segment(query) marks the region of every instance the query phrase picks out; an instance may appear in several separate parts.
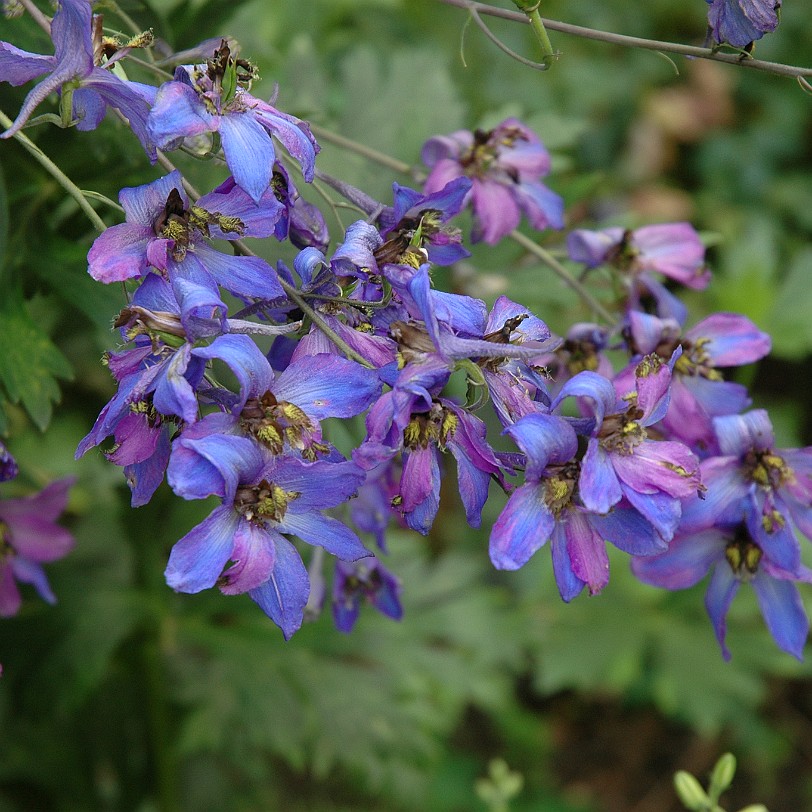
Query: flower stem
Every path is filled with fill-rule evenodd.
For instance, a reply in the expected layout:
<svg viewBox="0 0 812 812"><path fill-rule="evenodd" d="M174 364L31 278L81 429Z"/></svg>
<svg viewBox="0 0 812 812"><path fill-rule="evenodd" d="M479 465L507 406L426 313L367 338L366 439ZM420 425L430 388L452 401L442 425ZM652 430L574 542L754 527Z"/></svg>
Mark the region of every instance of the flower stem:
<svg viewBox="0 0 812 812"><path fill-rule="evenodd" d="M31 0L19 0L20 3L39 26L50 36L51 25L48 19L36 6Z"/></svg>
<svg viewBox="0 0 812 812"><path fill-rule="evenodd" d="M408 164L374 149L311 123L310 128L316 137L335 145L352 151L380 165L391 169L402 174L414 175L414 168Z"/></svg>
<svg viewBox="0 0 812 812"><path fill-rule="evenodd" d="M519 231L515 230L510 234L510 238L538 258L548 267L569 287L579 295L582 299L592 310L609 324L614 324L617 319L597 300L591 294L578 279L573 276L553 255L541 246L531 240Z"/></svg>
<svg viewBox="0 0 812 812"><path fill-rule="evenodd" d="M42 150L22 132L16 132L13 137L18 140L21 144L77 203L93 225L100 232L106 231L107 226L91 206L80 188L74 184ZM7 130L14 123L0 110L0 122Z"/></svg>
<svg viewBox="0 0 812 812"><path fill-rule="evenodd" d="M755 59L741 59L740 55L719 52L711 48L692 46L612 33L540 17L546 29L583 38L624 46L671 53L692 57L705 59L790 77L812 77L812 69ZM470 0L439 0L437 1L469 11L473 7L479 13L526 24L532 23L525 14Z"/></svg>

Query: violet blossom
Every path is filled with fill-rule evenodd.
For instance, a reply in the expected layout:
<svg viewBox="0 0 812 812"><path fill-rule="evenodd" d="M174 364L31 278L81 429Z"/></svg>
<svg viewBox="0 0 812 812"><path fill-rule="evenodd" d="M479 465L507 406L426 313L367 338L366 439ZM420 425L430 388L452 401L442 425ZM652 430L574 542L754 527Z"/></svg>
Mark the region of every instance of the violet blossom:
<svg viewBox="0 0 812 812"><path fill-rule="evenodd" d="M779 23L782 0L705 0L709 4L708 15L709 30L715 42L721 44L726 43L737 48L746 48L765 34L773 32Z"/></svg>
<svg viewBox="0 0 812 812"><path fill-rule="evenodd" d="M399 580L383 566L377 558L370 556L352 564L337 561L334 575L332 595L332 611L335 624L340 632L350 633L357 620L362 600L367 601L384 615L396 620L401 619L403 612L400 600L401 585Z"/></svg>

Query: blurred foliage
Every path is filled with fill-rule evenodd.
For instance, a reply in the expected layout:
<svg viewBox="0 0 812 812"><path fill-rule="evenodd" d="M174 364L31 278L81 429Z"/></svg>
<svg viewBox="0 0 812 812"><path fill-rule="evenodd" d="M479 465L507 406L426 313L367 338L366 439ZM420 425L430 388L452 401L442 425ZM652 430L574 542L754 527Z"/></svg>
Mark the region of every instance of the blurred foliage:
<svg viewBox="0 0 812 812"><path fill-rule="evenodd" d="M791 692L812 685L812 670L776 650L749 595L739 596L729 618L732 663L723 663L703 610L702 586L678 595L657 592L633 580L621 555L612 558L612 582L601 596L561 604L544 553L517 573L495 573L487 559L487 531L505 499L494 493L481 531L464 531L452 483L443 494L443 510L429 539L394 533L390 565L403 581L405 618L400 625L366 612L351 637L338 635L326 614L287 642L247 597L174 596L162 581L170 546L209 511L208 504L182 503L162 487L151 505L131 512L120 472L95 452L74 463L73 451L114 389L98 358L116 341L108 325L124 302L123 291L90 282L84 258L94 234L75 205L15 142L0 146L0 425L21 465L21 477L3 492L24 492L67 473L79 473L68 513L78 549L48 569L60 604L52 608L29 599L19 617L0 623L0 812L35 810L466 810L486 808L474 789L498 756L524 781L509 809L548 812L679 808L669 781L678 766L702 775L726 747L739 754L743 802L756 796L778 811L812 805L808 771L811 709ZM715 278L708 292L689 296L693 322L720 308L745 313L774 335L773 357L738 374L772 415L781 446L812 443L812 405L806 385L812 344L811 102L791 80L707 62L679 60L680 76L658 55L554 34L562 58L541 76L507 59L471 25L462 41L465 13L430 0L149 0L120 6L178 50L217 35L234 36L263 73L256 95L269 97L279 82L279 107L415 166L427 136L519 116L535 127L554 153L551 186L566 197L570 227L689 219L707 235ZM471 260L437 276L441 284L491 300L503 292L529 306L559 331L589 315L567 289L513 245L477 247ZM93 134L39 127L27 132L76 184L115 199L119 189L158 177L122 124L110 118ZM544 0L545 16L622 33L701 44L707 6L700 0L650 0L645 4ZM324 141L319 166L388 202L392 180L410 181ZM802 3L789 3L778 32L757 45L758 57L802 65L812 51L812 35ZM49 54L47 38L27 19L1 22L0 35L25 48ZM177 156L178 163L202 189L222 180L222 167ZM496 20L490 24L513 49L533 57L533 40L523 27ZM2 84L0 110L16 112L26 91ZM326 209L335 243L354 212ZM257 248L273 260L293 255L268 243ZM562 248L560 234L540 237L553 252ZM94 203L111 225L120 215ZM307 189L307 197L320 204L324 190ZM671 738L659 750L652 731Z"/></svg>

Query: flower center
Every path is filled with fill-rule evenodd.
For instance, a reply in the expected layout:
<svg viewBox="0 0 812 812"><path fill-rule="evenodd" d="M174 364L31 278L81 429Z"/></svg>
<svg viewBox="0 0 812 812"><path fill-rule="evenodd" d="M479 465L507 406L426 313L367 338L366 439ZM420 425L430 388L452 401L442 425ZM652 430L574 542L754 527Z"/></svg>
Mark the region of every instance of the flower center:
<svg viewBox="0 0 812 812"><path fill-rule="evenodd" d="M403 433L404 446L409 450L426 449L431 443L443 448L454 435L459 423L457 416L449 409L435 401L428 412L418 413L413 414Z"/></svg>
<svg viewBox="0 0 812 812"><path fill-rule="evenodd" d="M746 535L740 531L735 539L728 543L725 550L725 557L736 577L744 581L748 581L752 579L758 570L759 563L763 554L761 548Z"/></svg>
<svg viewBox="0 0 812 812"><path fill-rule="evenodd" d="M249 521L260 524L266 521L280 522L284 518L288 505L302 494L298 492L285 490L276 484L264 479L255 486L245 486L237 489L234 505L236 510Z"/></svg>
<svg viewBox="0 0 812 812"><path fill-rule="evenodd" d="M579 462L572 461L560 466L551 466L547 470L553 472L543 479L544 502L556 518L568 507L572 504L575 495L579 473Z"/></svg>
<svg viewBox="0 0 812 812"><path fill-rule="evenodd" d="M600 445L608 451L626 455L632 455L635 448L641 444L647 437L646 429L638 422L644 413L634 402L625 413L611 415L605 418L598 433Z"/></svg>
<svg viewBox="0 0 812 812"><path fill-rule="evenodd" d="M682 354L677 360L674 367L675 372L682 375L696 377L702 377L708 380L717 381L723 380L722 374L714 368L712 360L706 346L710 343L710 338L700 338L693 342L685 340L681 342L683 350ZM656 352L663 357L670 357L658 347Z"/></svg>
<svg viewBox="0 0 812 812"><path fill-rule="evenodd" d="M783 458L774 453L772 449L765 450L751 449L747 454L744 461L745 475L762 489L775 491L786 483L794 481L794 472L785 462Z"/></svg>
<svg viewBox="0 0 812 812"><path fill-rule="evenodd" d="M304 458L313 461L321 454L326 453L329 449L327 445L319 441L319 428L306 414L301 408L289 402L278 400L269 390L260 398L252 398L247 401L240 416L240 425L243 430L254 437L274 454L281 454L286 442L292 448L301 452Z"/></svg>

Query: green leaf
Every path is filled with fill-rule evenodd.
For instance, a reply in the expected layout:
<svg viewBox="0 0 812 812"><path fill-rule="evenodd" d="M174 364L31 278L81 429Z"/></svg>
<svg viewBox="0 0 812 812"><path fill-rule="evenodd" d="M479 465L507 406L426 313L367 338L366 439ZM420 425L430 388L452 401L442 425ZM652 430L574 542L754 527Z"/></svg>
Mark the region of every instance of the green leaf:
<svg viewBox="0 0 812 812"><path fill-rule="evenodd" d="M0 307L0 380L5 388L9 400L13 403L22 402L35 424L44 431L51 419L53 403L58 402L61 393L55 378L71 378L72 370L66 358L32 320L22 299L11 295Z"/></svg>
<svg viewBox="0 0 812 812"><path fill-rule="evenodd" d="M1 166L0 168L0 283L3 279L3 272L6 262L6 257L8 246L8 228L9 224L8 201L5 183Z"/></svg>
<svg viewBox="0 0 812 812"><path fill-rule="evenodd" d="M805 249L800 252L792 263L785 279L779 290L767 327L772 336L774 353L787 358L799 358L807 354L812 348L812 319L810 319L810 307L812 300L810 293L809 279L812 272L812 249Z"/></svg>

